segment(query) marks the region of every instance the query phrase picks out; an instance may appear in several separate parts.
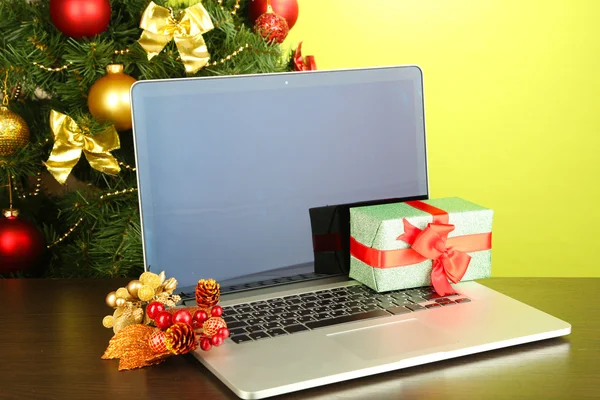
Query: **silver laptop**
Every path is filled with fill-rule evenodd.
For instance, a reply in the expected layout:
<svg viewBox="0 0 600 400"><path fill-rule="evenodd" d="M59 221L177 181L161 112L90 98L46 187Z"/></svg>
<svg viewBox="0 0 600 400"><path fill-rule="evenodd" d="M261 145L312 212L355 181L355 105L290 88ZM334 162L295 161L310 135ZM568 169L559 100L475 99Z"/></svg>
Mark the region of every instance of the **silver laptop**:
<svg viewBox="0 0 600 400"><path fill-rule="evenodd" d="M348 253L349 207L428 197L422 70L412 65L377 68L136 82L131 91L140 204L142 217L145 268L176 277L185 297L200 278L215 278L222 284L222 303L232 336L223 345L208 352L196 351L194 356L240 398L257 399L508 346L569 334L571 325L474 282L455 284L458 295L441 297L427 287L378 294L348 278Z"/></svg>

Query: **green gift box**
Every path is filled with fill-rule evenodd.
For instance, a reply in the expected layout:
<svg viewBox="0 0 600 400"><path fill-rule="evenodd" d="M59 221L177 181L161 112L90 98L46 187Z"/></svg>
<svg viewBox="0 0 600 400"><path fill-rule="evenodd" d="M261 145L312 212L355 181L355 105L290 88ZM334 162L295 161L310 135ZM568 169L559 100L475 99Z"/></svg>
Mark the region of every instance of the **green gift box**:
<svg viewBox="0 0 600 400"><path fill-rule="evenodd" d="M463 281L485 278L491 276L491 238L493 211L457 197L350 208L350 277L368 286L378 292L383 292L432 285L438 294L447 295L455 292L449 282L457 283Z"/></svg>

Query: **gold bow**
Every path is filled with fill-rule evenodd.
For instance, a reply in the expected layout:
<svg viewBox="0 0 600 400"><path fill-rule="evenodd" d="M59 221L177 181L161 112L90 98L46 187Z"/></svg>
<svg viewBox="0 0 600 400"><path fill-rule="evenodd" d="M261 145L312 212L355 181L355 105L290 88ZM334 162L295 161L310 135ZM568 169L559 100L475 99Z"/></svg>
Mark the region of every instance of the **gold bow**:
<svg viewBox="0 0 600 400"><path fill-rule="evenodd" d="M204 39L201 35L215 28L206 9L199 3L185 9L180 20L175 19L171 10L157 5L151 1L141 17L140 28L145 29L138 41L148 54L149 60L160 53L167 43L174 39L179 53L187 73L192 75L206 65L210 58Z"/></svg>
<svg viewBox="0 0 600 400"><path fill-rule="evenodd" d="M50 123L55 142L49 158L45 163L46 167L59 183L64 184L72 169L78 162L83 151L91 167L104 173L114 175L120 172L120 168L116 159L109 152L121 147L118 134L113 125L97 135L85 134L73 119L66 115L52 110L50 116Z"/></svg>

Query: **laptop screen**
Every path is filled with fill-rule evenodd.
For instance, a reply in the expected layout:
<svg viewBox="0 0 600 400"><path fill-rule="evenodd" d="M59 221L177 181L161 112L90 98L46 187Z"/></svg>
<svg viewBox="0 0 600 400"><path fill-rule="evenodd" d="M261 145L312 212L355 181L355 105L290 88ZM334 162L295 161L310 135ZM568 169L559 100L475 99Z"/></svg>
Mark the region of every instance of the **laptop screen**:
<svg viewBox="0 0 600 400"><path fill-rule="evenodd" d="M276 271L315 272L315 256L322 250L335 253L340 247L318 249L319 238L331 241L335 223L337 205L392 199L428 197L422 79L420 68L411 66L208 78L195 78L160 81L142 81L135 84L132 93L136 155L146 268L155 272L163 270L178 279L180 286L193 286L200 278L213 278L219 281L239 283Z"/></svg>

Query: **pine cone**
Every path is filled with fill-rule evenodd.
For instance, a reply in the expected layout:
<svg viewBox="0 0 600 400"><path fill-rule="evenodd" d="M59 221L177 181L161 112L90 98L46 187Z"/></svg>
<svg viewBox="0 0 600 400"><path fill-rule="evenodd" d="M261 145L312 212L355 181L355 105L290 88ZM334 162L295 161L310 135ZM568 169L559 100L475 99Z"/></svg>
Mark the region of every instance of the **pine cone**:
<svg viewBox="0 0 600 400"><path fill-rule="evenodd" d="M215 305L219 302L220 292L220 285L213 279L207 279L209 280L200 279L197 284L195 294L198 307L205 307L203 308L211 307Z"/></svg>
<svg viewBox="0 0 600 400"><path fill-rule="evenodd" d="M177 323L168 328L165 334L165 343L168 350L174 354L178 355L187 353L196 349L197 348L197 344L195 332L191 326L183 323Z"/></svg>

